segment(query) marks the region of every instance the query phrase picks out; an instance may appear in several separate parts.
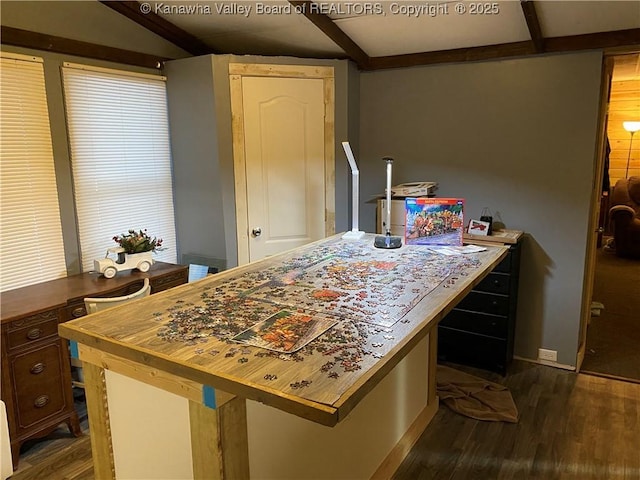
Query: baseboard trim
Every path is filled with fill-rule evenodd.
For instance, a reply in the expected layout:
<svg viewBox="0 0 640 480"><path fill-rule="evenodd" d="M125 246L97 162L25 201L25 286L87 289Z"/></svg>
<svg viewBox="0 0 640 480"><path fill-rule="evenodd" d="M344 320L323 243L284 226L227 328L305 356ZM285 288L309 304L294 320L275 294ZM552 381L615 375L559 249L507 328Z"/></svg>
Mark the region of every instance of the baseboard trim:
<svg viewBox="0 0 640 480"><path fill-rule="evenodd" d="M437 396L435 400L431 405L428 405L424 408L399 441L383 461L371 478L371 480L387 480L391 478L434 417L438 410L439 400Z"/></svg>
<svg viewBox="0 0 640 480"><path fill-rule="evenodd" d="M519 360L527 362L532 363L558 368L571 371L576 371L576 366L570 365L561 364L557 362L555 362L544 360L537 360L515 356L512 358Z"/></svg>
<svg viewBox="0 0 640 480"><path fill-rule="evenodd" d="M640 379L631 378L629 377L625 377L604 373L587 370L581 370L580 373L582 374L609 379L626 382L631 383L640 384Z"/></svg>

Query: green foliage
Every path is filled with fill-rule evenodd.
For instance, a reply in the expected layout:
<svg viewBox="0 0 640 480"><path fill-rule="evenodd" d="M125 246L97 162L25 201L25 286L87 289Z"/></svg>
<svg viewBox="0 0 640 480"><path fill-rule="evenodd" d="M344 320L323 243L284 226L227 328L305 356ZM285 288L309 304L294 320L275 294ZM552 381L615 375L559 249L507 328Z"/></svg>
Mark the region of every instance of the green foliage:
<svg viewBox="0 0 640 480"><path fill-rule="evenodd" d="M127 254L132 254L146 252L150 251L154 252L162 250L162 239L155 237L150 237L147 233L146 229L142 230L142 229L137 232L129 228L128 233L113 237L113 240L124 249Z"/></svg>

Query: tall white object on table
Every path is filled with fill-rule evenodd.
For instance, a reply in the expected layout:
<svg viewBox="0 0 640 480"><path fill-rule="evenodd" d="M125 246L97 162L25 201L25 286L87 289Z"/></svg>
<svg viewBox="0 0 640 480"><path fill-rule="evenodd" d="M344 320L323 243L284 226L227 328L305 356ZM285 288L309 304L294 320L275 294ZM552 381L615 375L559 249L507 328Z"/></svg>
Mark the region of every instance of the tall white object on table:
<svg viewBox="0 0 640 480"><path fill-rule="evenodd" d="M12 458L9 435L7 419L6 407L4 402L0 400L0 467L1 479L4 480L10 477L13 473Z"/></svg>
<svg viewBox="0 0 640 480"><path fill-rule="evenodd" d="M344 234L342 238L345 239L351 239L355 240L364 237L365 232L359 230L359 170L350 146L349 142L342 142L342 145L348 160L352 174L352 230Z"/></svg>
<svg viewBox="0 0 640 480"><path fill-rule="evenodd" d="M384 236L375 236L374 245L376 248L391 249L400 248L402 245L402 238L399 236L392 236L391 229L391 183L393 158L389 157L384 157L383 159L386 164L386 212L384 224Z"/></svg>

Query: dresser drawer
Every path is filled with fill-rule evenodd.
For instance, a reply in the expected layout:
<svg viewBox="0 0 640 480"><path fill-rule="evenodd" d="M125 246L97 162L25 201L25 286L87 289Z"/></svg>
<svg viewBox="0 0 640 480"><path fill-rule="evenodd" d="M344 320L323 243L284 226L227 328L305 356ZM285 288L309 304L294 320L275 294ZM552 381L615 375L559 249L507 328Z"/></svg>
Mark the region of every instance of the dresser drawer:
<svg viewBox="0 0 640 480"><path fill-rule="evenodd" d="M490 293L496 293L505 295L509 294L510 282L510 275L503 273L498 273L492 272L485 277L474 289L475 290Z"/></svg>
<svg viewBox="0 0 640 480"><path fill-rule="evenodd" d="M509 312L509 296L472 291L457 305L458 309L468 310L476 312L487 313L495 315L500 315L507 316Z"/></svg>
<svg viewBox="0 0 640 480"><path fill-rule="evenodd" d="M15 355L10 358L11 372L15 388L14 393L17 406L17 412L18 428L28 428L34 424L52 415L59 413L67 407L65 399L65 387L62 372L63 351L60 341L22 354Z"/></svg>
<svg viewBox="0 0 640 480"><path fill-rule="evenodd" d="M508 321L507 317L468 311L464 310L460 310L456 308L449 313L440 323L440 325L455 329L486 335L506 340L508 332Z"/></svg>
<svg viewBox="0 0 640 480"><path fill-rule="evenodd" d="M508 273L512 272L512 262L513 252L509 251L506 256L493 270L493 272Z"/></svg>
<svg viewBox="0 0 640 480"><path fill-rule="evenodd" d="M6 329L8 346L10 350L28 346L36 343L48 338L53 338L57 337L58 319L57 311L54 310L31 316L23 319L10 322Z"/></svg>
<svg viewBox="0 0 640 480"><path fill-rule="evenodd" d="M442 360L485 368L504 374L512 356L506 340L452 329L441 325L438 329L438 359Z"/></svg>

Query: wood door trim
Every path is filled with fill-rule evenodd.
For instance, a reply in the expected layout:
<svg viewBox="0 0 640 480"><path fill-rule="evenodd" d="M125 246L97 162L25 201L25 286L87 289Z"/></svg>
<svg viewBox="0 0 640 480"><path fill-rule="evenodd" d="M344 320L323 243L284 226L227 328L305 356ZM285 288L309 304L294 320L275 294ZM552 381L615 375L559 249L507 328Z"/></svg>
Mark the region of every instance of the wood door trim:
<svg viewBox="0 0 640 480"><path fill-rule="evenodd" d="M579 372L585 355L587 338L587 329L591 314L591 305L595 278L596 256L597 245L596 240L596 230L598 226L600 202L602 191L602 183L606 151L607 121L611 83L614 63L613 56L605 56L603 60L600 91L600 104L598 118L598 129L595 146L594 183L592 190L586 249L585 268L583 283L583 289L578 346L576 357L576 371Z"/></svg>
<svg viewBox="0 0 640 480"><path fill-rule="evenodd" d="M334 67L291 65L257 64L229 63L229 75L265 76L272 77L303 78L334 78Z"/></svg>
<svg viewBox="0 0 640 480"><path fill-rule="evenodd" d="M246 172L246 161L244 147L245 138L243 113L242 79L245 76L258 76L288 78L323 79L324 113L325 208L325 235L329 236L335 233L335 94L334 67L293 65L229 63L230 96L232 125L232 137L234 172L237 250L238 265L249 263L249 235Z"/></svg>

